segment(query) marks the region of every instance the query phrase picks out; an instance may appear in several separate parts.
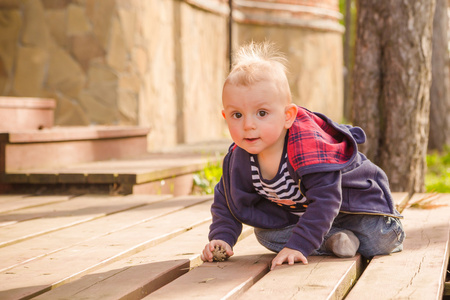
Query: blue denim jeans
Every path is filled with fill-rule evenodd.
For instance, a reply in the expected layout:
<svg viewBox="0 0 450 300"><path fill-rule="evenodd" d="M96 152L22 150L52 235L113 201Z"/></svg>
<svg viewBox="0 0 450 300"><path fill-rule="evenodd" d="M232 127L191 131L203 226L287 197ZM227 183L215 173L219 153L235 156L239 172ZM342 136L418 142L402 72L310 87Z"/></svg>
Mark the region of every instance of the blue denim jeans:
<svg viewBox="0 0 450 300"><path fill-rule="evenodd" d="M324 246L327 239L336 233L343 230L350 230L356 235L360 242L358 252L365 257L369 258L378 255L388 254L394 252L402 251L405 234L400 220L392 217L376 215L354 214L350 214L340 213L335 219L330 230L325 236L324 240L321 246L310 255L333 255ZM255 234L259 242L265 247L272 251L277 252L282 250L292 234L295 224L281 229L267 229L255 228Z"/></svg>

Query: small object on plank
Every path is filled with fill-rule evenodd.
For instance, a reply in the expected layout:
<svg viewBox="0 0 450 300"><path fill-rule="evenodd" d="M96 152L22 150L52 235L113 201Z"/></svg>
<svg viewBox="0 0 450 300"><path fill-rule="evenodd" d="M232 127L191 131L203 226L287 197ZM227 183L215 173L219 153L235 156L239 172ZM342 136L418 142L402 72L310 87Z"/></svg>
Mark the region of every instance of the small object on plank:
<svg viewBox="0 0 450 300"><path fill-rule="evenodd" d="M226 250L219 245L216 245L213 251L213 261L217 261L220 262L224 261L228 259L228 255L226 254Z"/></svg>

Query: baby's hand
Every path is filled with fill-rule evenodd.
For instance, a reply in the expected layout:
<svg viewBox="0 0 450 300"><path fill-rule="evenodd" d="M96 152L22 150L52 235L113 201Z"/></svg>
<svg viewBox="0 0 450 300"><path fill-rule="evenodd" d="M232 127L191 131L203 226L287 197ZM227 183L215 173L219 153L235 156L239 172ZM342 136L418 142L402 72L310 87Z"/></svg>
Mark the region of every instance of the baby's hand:
<svg viewBox="0 0 450 300"><path fill-rule="evenodd" d="M213 253L215 246L219 246L225 249L227 255L230 257L234 254L229 244L221 240L211 240L205 247L201 255L201 259L205 262L207 261L212 263L213 259Z"/></svg>
<svg viewBox="0 0 450 300"><path fill-rule="evenodd" d="M289 265L293 265L296 262L301 262L304 264L308 264L308 262L305 256L299 251L285 247L278 253L276 257L272 260L271 269L272 270L277 266L281 265L285 262L288 262Z"/></svg>

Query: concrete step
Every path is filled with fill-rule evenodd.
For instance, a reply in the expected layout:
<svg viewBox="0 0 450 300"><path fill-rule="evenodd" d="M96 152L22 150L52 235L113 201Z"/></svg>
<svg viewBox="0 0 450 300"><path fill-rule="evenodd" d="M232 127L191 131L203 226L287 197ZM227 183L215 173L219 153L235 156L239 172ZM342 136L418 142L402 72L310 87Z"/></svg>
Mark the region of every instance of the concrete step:
<svg viewBox="0 0 450 300"><path fill-rule="evenodd" d="M86 127L57 127L40 129L0 132L0 173L8 173L37 168L56 168L78 163L130 157L146 153L147 149L147 135L149 130L145 128L128 126L90 126Z"/></svg>
<svg viewBox="0 0 450 300"><path fill-rule="evenodd" d="M221 162L223 154L231 142L226 140L193 145L183 145L167 151L141 154L134 157L75 164L62 167L25 169L18 171L12 171L0 175L0 181L3 185L4 192L36 193L38 191L45 193L85 193L120 194L171 194L177 196L190 194L192 190L194 173L204 169L208 164Z"/></svg>

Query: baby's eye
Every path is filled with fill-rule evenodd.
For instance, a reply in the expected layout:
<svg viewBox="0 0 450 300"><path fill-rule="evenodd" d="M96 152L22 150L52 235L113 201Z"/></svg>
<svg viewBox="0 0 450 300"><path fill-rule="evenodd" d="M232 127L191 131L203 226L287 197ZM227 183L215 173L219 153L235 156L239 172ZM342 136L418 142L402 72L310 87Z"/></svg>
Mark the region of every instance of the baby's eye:
<svg viewBox="0 0 450 300"><path fill-rule="evenodd" d="M263 117L267 115L268 113L265 111L258 111L258 116Z"/></svg>
<svg viewBox="0 0 450 300"><path fill-rule="evenodd" d="M232 117L238 119L242 117L242 114L240 113L235 113L231 116L234 116Z"/></svg>

